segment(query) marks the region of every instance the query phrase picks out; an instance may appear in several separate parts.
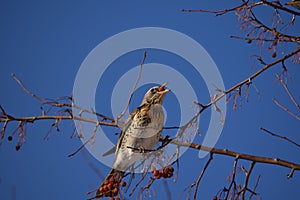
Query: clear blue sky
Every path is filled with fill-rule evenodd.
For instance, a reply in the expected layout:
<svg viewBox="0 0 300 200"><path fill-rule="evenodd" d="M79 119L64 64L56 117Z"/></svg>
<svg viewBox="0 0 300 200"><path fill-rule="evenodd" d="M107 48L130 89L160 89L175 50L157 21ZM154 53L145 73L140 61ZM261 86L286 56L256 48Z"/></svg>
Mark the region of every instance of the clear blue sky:
<svg viewBox="0 0 300 200"><path fill-rule="evenodd" d="M28 116L40 114L39 104L36 100L24 93L9 74L14 73L35 93L42 97L55 98L71 94L76 74L81 64L92 49L107 38L125 30L141 27L160 27L172 29L184 33L202 45L214 60L222 76L226 89L255 72L260 66L254 65L249 56L259 53L256 47L228 37L241 34L234 13L218 18L208 14L190 13L181 13L181 9L204 9L229 7L233 5L224 1L146 1L62 1L0 1L0 74L1 92L0 103L12 116ZM16 200L55 199L87 199L86 192L97 187L101 179L90 166L91 163L104 177L109 170L85 151L71 158L66 157L80 146L81 142L76 139L69 139L73 129L71 121L63 122L58 133L54 131L48 141L43 140L48 131L52 121L41 121L28 125L26 142L17 153L15 149L17 139L16 135L11 143L6 139L18 124L9 124L4 140L0 146L0 199L7 200L13 199L14 190ZM275 80L275 72L281 72L279 67L275 67L253 81L259 91L259 95L251 88L249 102L242 101L242 108L236 111L232 111L232 103L228 104L226 123L216 147L252 154L280 158L300 162L299 149L285 142L262 133L259 128L264 127L300 142L300 123L274 105L272 98L277 99L292 110L296 111L283 89ZM287 180L286 175L291 171L282 167L257 164L250 179L250 186L254 185L258 174L262 175L257 191L263 199L291 199L299 196L300 175L297 171L292 179ZM168 184L172 194L172 199L185 199L187 193L183 190L197 179L207 159L199 159L196 150L189 150L180 159L179 177L176 183L168 179ZM199 188L198 199L210 199L229 182L225 181L233 166L233 159L216 155L202 181ZM146 62L164 63L181 70L177 60L165 52L149 50ZM115 66L124 66L127 70L139 64L142 58L142 50L124 56L115 62ZM299 96L299 66L286 63L293 81L290 85L292 91ZM191 82L200 84L195 87L199 90L198 97L201 103L207 103L210 99L203 80L191 78ZM164 102L170 113L167 125L177 125L172 123L176 118L176 108L172 114L171 109L177 102L171 94ZM163 199L166 194L158 181L152 186L157 195L150 199ZM208 110L203 115L203 119L200 123L200 132L205 134L210 114ZM134 98L130 110L138 105L147 87L142 87ZM96 104L98 110L105 112L111 104ZM109 70L107 76L116 79L116 72ZM97 100L101 101L108 97L97 93ZM260 15L267 19L272 17L267 12ZM250 162L241 162L247 169ZM192 72L185 70L186 76L191 76ZM294 29L290 29L291 33L300 35ZM116 129L110 128L111 134ZM203 139L197 137L196 142ZM115 141L117 137L110 137ZM238 175L243 178L242 173Z"/></svg>

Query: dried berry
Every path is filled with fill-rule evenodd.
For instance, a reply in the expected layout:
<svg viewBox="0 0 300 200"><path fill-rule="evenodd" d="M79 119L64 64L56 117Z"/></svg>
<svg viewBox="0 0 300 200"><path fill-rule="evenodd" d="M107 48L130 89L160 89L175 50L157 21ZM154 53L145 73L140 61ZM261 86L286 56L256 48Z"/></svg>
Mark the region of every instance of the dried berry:
<svg viewBox="0 0 300 200"><path fill-rule="evenodd" d="M15 146L16 151L19 151L21 146L18 144Z"/></svg>
<svg viewBox="0 0 300 200"><path fill-rule="evenodd" d="M162 173L162 177L164 178L168 178L168 173Z"/></svg>
<svg viewBox="0 0 300 200"><path fill-rule="evenodd" d="M155 173L153 172L157 169L153 167L151 169L151 173Z"/></svg>
<svg viewBox="0 0 300 200"><path fill-rule="evenodd" d="M162 171L163 175L166 174L170 173L169 172L169 168L164 168Z"/></svg>
<svg viewBox="0 0 300 200"><path fill-rule="evenodd" d="M104 185L103 187L103 191L106 192L109 190L107 186L108 185Z"/></svg>
<svg viewBox="0 0 300 200"><path fill-rule="evenodd" d="M119 187L119 183L117 182L113 184L115 188L118 188Z"/></svg>
<svg viewBox="0 0 300 200"><path fill-rule="evenodd" d="M114 183L115 181L114 177L112 177L114 176L110 177L109 181L110 183Z"/></svg>
<svg viewBox="0 0 300 200"><path fill-rule="evenodd" d="M171 178L173 175L173 173L168 173L167 176L167 178Z"/></svg>
<svg viewBox="0 0 300 200"><path fill-rule="evenodd" d="M163 174L159 173L155 176L156 179L160 179L162 175Z"/></svg>
<svg viewBox="0 0 300 200"><path fill-rule="evenodd" d="M103 186L102 185L99 189L100 193L104 192Z"/></svg>
<svg viewBox="0 0 300 200"><path fill-rule="evenodd" d="M109 184L109 180L107 178L104 182L104 185L108 185Z"/></svg>
<svg viewBox="0 0 300 200"><path fill-rule="evenodd" d="M107 186L109 190L112 190L114 188L113 183L109 183Z"/></svg>
<svg viewBox="0 0 300 200"><path fill-rule="evenodd" d="M119 189L118 188L114 188L113 191L114 196L115 196L119 193Z"/></svg>
<svg viewBox="0 0 300 200"><path fill-rule="evenodd" d="M275 50L272 54L272 57L275 58L277 56Z"/></svg>
<svg viewBox="0 0 300 200"><path fill-rule="evenodd" d="M160 172L158 170L154 170L153 175L155 176L159 175Z"/></svg>
<svg viewBox="0 0 300 200"><path fill-rule="evenodd" d="M121 186L124 187L126 186L126 182L124 180L122 183L121 181Z"/></svg>
<svg viewBox="0 0 300 200"><path fill-rule="evenodd" d="M8 141L12 141L13 137L12 136L8 136Z"/></svg>

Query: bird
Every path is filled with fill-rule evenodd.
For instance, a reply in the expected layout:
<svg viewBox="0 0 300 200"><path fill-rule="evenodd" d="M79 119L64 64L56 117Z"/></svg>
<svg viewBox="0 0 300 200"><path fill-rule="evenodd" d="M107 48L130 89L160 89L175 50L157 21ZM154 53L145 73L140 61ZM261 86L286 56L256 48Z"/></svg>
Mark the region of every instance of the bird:
<svg viewBox="0 0 300 200"><path fill-rule="evenodd" d="M300 9L300 0L291 0L291 1L286 3L286 5L289 5L294 7L298 9L299 11Z"/></svg>
<svg viewBox="0 0 300 200"><path fill-rule="evenodd" d="M116 146L115 148L115 160L111 170L101 184L96 192L96 195L91 199L116 196L119 192L119 186L126 171L134 166L134 164L147 156L154 148L159 141L164 124L164 112L162 108L162 103L166 93L170 91L170 90L166 88L167 83L150 88L145 94L140 106L133 110L125 121ZM104 154L105 155L109 154L110 151ZM126 181L121 183L126 184Z"/></svg>

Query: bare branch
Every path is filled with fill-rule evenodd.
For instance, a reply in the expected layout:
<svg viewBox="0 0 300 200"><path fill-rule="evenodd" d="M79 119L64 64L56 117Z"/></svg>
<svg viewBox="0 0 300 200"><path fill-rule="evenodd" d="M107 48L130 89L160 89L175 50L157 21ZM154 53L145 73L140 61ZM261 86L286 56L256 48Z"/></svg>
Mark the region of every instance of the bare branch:
<svg viewBox="0 0 300 200"><path fill-rule="evenodd" d="M292 112L281 104L274 98L272 99L275 104L283 110L298 120L300 120L300 117L296 115L296 114Z"/></svg>
<svg viewBox="0 0 300 200"><path fill-rule="evenodd" d="M300 110L300 106L297 102L294 97L291 93L287 85L277 73L276 75L277 79L278 79L286 91L291 100L297 108L299 110Z"/></svg>
<svg viewBox="0 0 300 200"><path fill-rule="evenodd" d="M234 161L234 163L232 175L232 179L227 191L227 193L225 199L228 199L228 197L232 187L232 185L235 185L235 179L236 173L236 169L239 157L236 157ZM235 192L235 187L234 190Z"/></svg>
<svg viewBox="0 0 300 200"><path fill-rule="evenodd" d="M265 65L264 67L257 71L253 74L251 75L247 78L225 91L220 95L216 98L214 99L209 103L202 107L202 110L204 110L206 109L217 102L221 99L227 94L235 90L243 85L248 83L250 79L250 81L251 81L258 76L268 69L277 64L282 62L287 59L295 55L300 52L300 47L297 48L297 49L290 53L270 63Z"/></svg>
<svg viewBox="0 0 300 200"><path fill-rule="evenodd" d="M143 66L147 55L146 51L144 51L143 58L140 65L139 71L137 77L137 79L134 85L130 94L130 96L126 106L122 113L118 116L118 120L122 118L128 109L129 106L132 99L134 93L140 80Z"/></svg>
<svg viewBox="0 0 300 200"><path fill-rule="evenodd" d="M100 124L101 125L117 127L117 124L114 123L101 121L95 120L88 118L72 116L59 116L51 115L53 116L47 115L41 115L43 116L38 116L20 117L14 117L10 119L0 119L0 123L2 122L11 121L28 122L32 123L39 120L47 120L51 119L60 120L75 120L88 122L96 124Z"/></svg>
<svg viewBox="0 0 300 200"><path fill-rule="evenodd" d="M210 153L210 156L203 169L197 180L194 184L195 184L194 197L193 196L194 200L198 199L197 198L197 193L199 185L200 182L205 172L213 158L213 153Z"/></svg>
<svg viewBox="0 0 300 200"><path fill-rule="evenodd" d="M257 179L254 187L253 190L255 192L259 182L261 176L259 175ZM254 194L255 193L251 193L248 199L250 200Z"/></svg>
<svg viewBox="0 0 300 200"><path fill-rule="evenodd" d="M173 140L169 144L173 144L186 147L190 147L191 148L209 152L214 154L223 155L229 156L234 158L239 157L239 159L254 161L257 163L261 163L277 165L292 169L293 168L296 170L300 170L300 164L284 160L277 158L272 158L247 154L231 151L227 149L212 148L198 144L185 142L181 141Z"/></svg>
<svg viewBox="0 0 300 200"><path fill-rule="evenodd" d="M299 148L300 148L300 144L299 144L288 138L287 137L276 134L262 127L260 129L267 133L271 135L282 139L287 141L296 146Z"/></svg>
<svg viewBox="0 0 300 200"><path fill-rule="evenodd" d="M267 2L269 1L263 0L262 1L263 3L276 9L279 9L285 11L294 15L296 15L300 16L300 12L295 11L285 7L280 4L277 3L280 1Z"/></svg>
<svg viewBox="0 0 300 200"><path fill-rule="evenodd" d="M230 12L235 11L240 8L246 5L248 3L243 2L242 4L232 8L230 8L219 10L212 10L196 9L183 9L180 11L185 12L194 12L209 13L215 14L215 16L220 16L224 14L226 14Z"/></svg>
<svg viewBox="0 0 300 200"><path fill-rule="evenodd" d="M242 200L246 199L245 198L245 192L250 189L248 189L248 184L250 176L255 164L255 162L254 160L251 164L249 169L246 173L246 177L244 183L244 185L241 191L242 196Z"/></svg>
<svg viewBox="0 0 300 200"><path fill-rule="evenodd" d="M42 103L45 103L45 99L43 98L41 98L36 95L27 89L20 79L13 73L11 75L14 79L21 87L25 92L36 99Z"/></svg>

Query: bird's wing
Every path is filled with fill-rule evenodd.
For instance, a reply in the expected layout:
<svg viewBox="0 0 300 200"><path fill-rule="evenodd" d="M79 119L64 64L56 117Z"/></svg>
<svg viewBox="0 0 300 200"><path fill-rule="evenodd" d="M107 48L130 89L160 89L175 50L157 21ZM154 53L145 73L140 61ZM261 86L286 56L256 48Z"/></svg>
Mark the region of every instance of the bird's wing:
<svg viewBox="0 0 300 200"><path fill-rule="evenodd" d="M130 114L125 121L125 122L119 137L118 140L118 142L116 146L116 150L115 152L117 153L122 143L124 136L126 132L126 131L131 124L134 117L139 111L140 113L140 110L143 105L133 110Z"/></svg>
<svg viewBox="0 0 300 200"><path fill-rule="evenodd" d="M118 151L120 146L121 146L123 138L125 134L124 134L128 128L131 124L134 117L139 111L140 113L141 107L142 109L145 105L144 104L140 106L132 111L125 121L124 125L123 126L122 130L119 136L117 144L109 150L102 155L103 156L107 156L114 153Z"/></svg>

